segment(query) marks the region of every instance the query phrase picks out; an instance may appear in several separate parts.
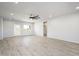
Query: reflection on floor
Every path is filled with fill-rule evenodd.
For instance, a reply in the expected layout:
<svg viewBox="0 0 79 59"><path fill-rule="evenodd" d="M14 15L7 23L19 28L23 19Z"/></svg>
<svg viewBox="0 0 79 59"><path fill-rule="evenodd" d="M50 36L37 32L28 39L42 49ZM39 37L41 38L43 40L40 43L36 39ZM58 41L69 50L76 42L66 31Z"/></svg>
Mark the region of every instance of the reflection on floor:
<svg viewBox="0 0 79 59"><path fill-rule="evenodd" d="M79 44L71 43L68 42L55 39L49 39L45 37L31 36L22 36L18 37L15 37L7 38L3 40L0 41L0 55L5 56L29 56L27 55L32 56L74 56L72 55L76 56L74 55L79 55Z"/></svg>

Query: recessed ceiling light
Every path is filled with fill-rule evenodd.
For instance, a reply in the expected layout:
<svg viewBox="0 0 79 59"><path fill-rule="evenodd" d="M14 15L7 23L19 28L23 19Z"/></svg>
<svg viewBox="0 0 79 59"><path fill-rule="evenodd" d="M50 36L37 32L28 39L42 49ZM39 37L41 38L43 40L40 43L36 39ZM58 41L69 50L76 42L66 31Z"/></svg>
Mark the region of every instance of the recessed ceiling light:
<svg viewBox="0 0 79 59"><path fill-rule="evenodd" d="M79 6L75 8L77 9L75 10L79 10Z"/></svg>
<svg viewBox="0 0 79 59"><path fill-rule="evenodd" d="M14 14L15 13L11 13L9 14L13 16Z"/></svg>

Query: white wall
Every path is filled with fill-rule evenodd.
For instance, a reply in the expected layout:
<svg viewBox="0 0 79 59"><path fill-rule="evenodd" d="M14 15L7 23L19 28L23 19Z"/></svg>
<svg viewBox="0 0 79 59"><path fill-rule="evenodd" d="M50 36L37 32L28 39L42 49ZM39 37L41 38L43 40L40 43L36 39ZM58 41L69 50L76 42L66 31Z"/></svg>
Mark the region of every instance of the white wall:
<svg viewBox="0 0 79 59"><path fill-rule="evenodd" d="M2 24L3 20L1 16L0 19L0 40L2 40L2 31L3 33L2 28Z"/></svg>
<svg viewBox="0 0 79 59"><path fill-rule="evenodd" d="M43 36L43 22L41 21L37 21L39 22L35 22L34 27L35 25L35 35L39 36Z"/></svg>
<svg viewBox="0 0 79 59"><path fill-rule="evenodd" d="M3 24L3 38L9 37L16 36L14 33L14 24L19 24L21 27L21 34L19 35L33 35L34 33L34 29L33 25L34 27L33 23L22 22L20 21L10 20L9 18L9 20L5 18L4 17ZM26 24L27 24L31 26L31 30L33 31L30 32L24 32L23 29L23 25Z"/></svg>
<svg viewBox="0 0 79 59"><path fill-rule="evenodd" d="M48 24L47 29L48 27L47 31L48 29L48 37L52 38L56 38L62 40L73 42L79 43L79 13L75 13L73 14L64 16L53 19L49 21L48 20Z"/></svg>
<svg viewBox="0 0 79 59"><path fill-rule="evenodd" d="M8 37L14 36L14 23L11 21L5 20L4 18L3 23L3 38Z"/></svg>

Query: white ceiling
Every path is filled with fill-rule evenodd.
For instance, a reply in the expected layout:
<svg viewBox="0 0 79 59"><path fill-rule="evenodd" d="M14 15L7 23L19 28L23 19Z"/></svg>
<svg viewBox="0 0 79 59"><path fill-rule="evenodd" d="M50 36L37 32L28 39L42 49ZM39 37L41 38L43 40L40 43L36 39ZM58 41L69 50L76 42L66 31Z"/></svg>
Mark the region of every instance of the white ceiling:
<svg viewBox="0 0 79 59"><path fill-rule="evenodd" d="M77 11L79 11L75 9L78 5L79 7L79 2L20 2L17 4L14 2L0 2L0 16L12 17L16 19L22 20L26 19L24 20L28 19L31 13L35 14L39 14L42 19L50 19L48 18L53 17L51 18L59 16L72 13ZM10 15L10 13L14 13L14 15Z"/></svg>

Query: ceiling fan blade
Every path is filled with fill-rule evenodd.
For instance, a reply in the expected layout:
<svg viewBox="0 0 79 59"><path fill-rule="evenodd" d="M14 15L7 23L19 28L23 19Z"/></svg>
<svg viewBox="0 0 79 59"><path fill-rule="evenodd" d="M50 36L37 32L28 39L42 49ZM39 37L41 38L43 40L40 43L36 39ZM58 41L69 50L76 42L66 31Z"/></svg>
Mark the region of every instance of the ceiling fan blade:
<svg viewBox="0 0 79 59"><path fill-rule="evenodd" d="M39 19L40 18L39 15L35 15L37 16L31 16L28 18L33 19Z"/></svg>

